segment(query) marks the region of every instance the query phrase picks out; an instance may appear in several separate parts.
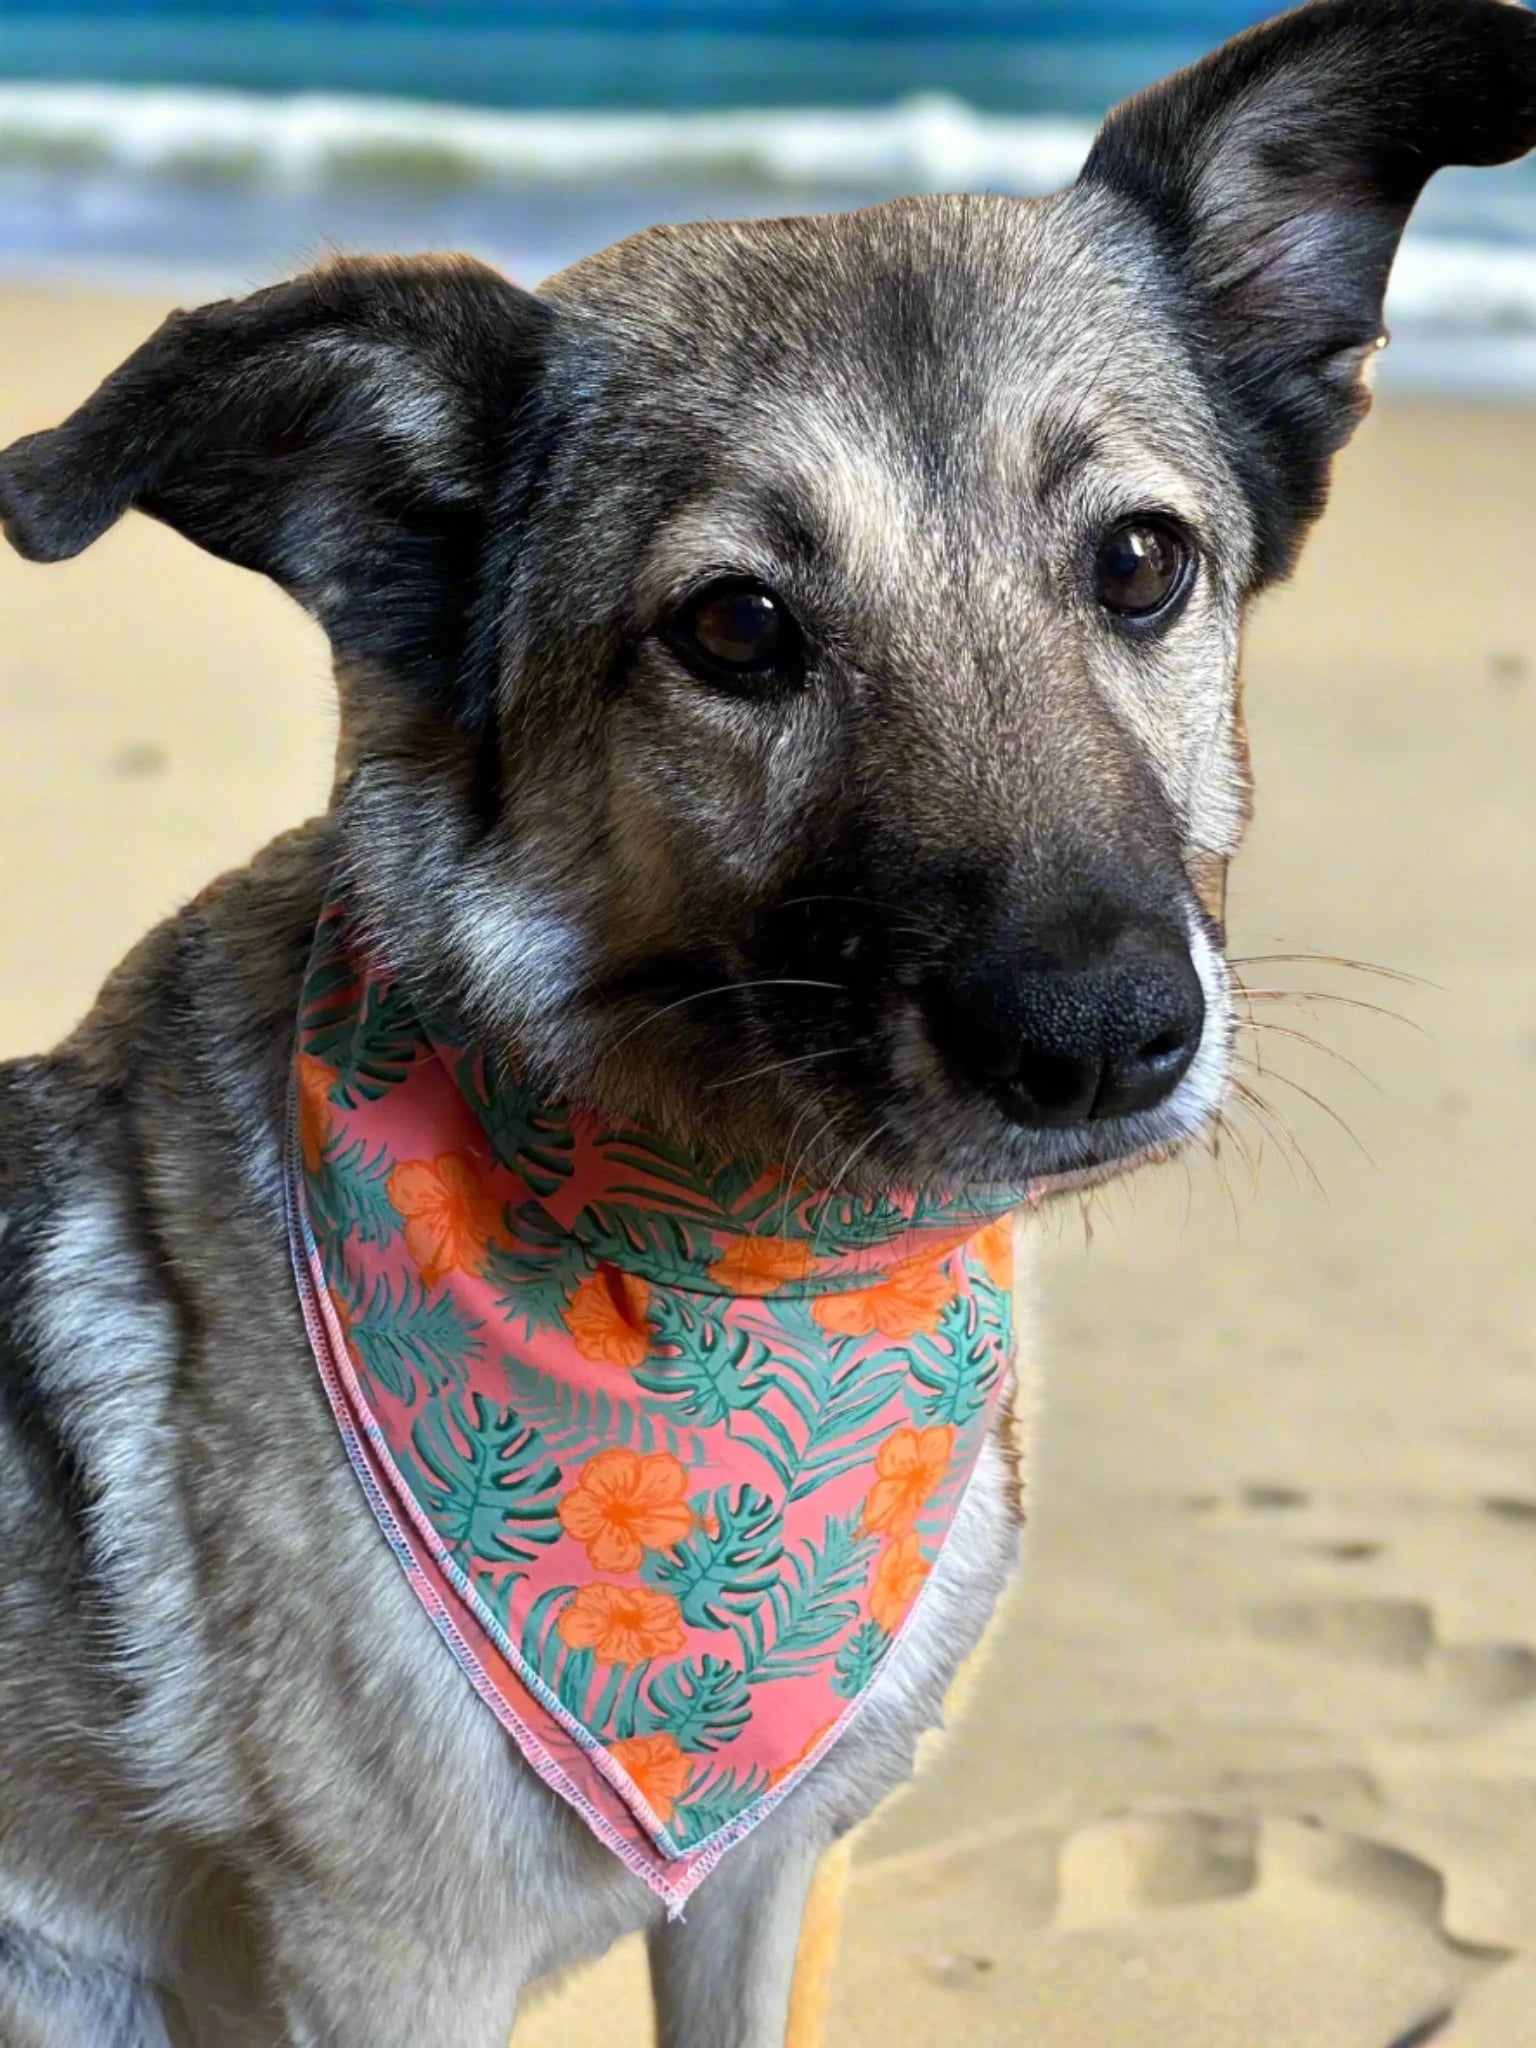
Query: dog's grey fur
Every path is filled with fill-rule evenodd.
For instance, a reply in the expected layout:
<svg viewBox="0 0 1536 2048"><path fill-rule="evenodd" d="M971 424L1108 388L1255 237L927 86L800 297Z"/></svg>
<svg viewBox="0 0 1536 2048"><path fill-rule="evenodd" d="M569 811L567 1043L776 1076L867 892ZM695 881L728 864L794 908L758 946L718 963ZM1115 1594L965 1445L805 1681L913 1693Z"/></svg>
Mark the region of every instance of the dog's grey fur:
<svg viewBox="0 0 1536 2048"><path fill-rule="evenodd" d="M63 1047L0 1070L0 2032L4 2047L501 2048L528 1980L649 1925L665 2048L767 2048L781 2039L800 1908L817 1856L899 1781L1009 1571L1018 1518L1007 1443L990 1446L914 1625L859 1723L674 1923L523 1764L457 1672L375 1529L327 1413L295 1302L281 1213L280 1143L298 983L327 877L340 864L373 928L419 990L467 1009L480 1033L604 1106L849 1182L1109 1172L1196 1134L1220 1105L1229 1035L1218 882L1248 814L1236 657L1246 601L1291 562L1354 420L1394 245L1425 177L1443 162L1507 160L1536 141L1533 18L1500 0L1320 0L1114 115L1076 188L1054 200L924 199L842 217L656 230L577 267L533 298L469 263L344 263L243 303L176 317L71 420L0 458L0 502L14 543L40 560L74 553L134 504L285 585L331 632L345 714L336 804L143 941ZM934 1053L922 990L1138 923L1177 933L1195 958L1208 1011L1199 1057L1167 1102L1141 1115L1046 1132L1013 1124ZM700 577L726 570L773 584L804 620L814 655L803 687L758 699L711 689L679 666L657 624ZM1106 525L1155 509L1197 536L1200 570L1185 610L1160 634L1132 635L1097 610L1083 567Z"/></svg>

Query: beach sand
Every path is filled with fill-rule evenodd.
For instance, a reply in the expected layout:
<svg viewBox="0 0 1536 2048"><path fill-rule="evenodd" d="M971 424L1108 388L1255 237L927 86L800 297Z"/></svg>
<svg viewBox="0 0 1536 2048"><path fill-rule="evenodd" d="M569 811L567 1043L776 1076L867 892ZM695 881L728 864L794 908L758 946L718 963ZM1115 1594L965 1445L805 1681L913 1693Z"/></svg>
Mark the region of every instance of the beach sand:
<svg viewBox="0 0 1536 2048"><path fill-rule="evenodd" d="M832 2048L1014 2048L1519 2048L1536 2043L1536 1286L1530 1165L1536 1146L1536 413L1386 401L1341 469L1333 512L1299 577L1255 619L1246 671L1260 813L1232 887L1238 956L1323 952L1386 963L1435 985L1402 984L1301 960L1245 965L1252 988L1329 991L1410 1019L1324 1002L1256 1003L1254 1016L1343 1053L1363 1074L1276 1028L1248 1041L1249 1075L1307 1160L1245 1118L1223 1149L1043 1222L1042 1403L1026 1564L956 1739L862 1835L830 2030ZM134 520L79 562L48 572L0 561L0 1055L43 1045L83 1012L102 973L150 921L324 799L333 725L322 645L306 621L271 590ZM157 304L60 292L0 292L0 439L58 417L153 324ZM641 1958L627 1946L525 2014L516 2048L639 2048L650 2039Z"/></svg>

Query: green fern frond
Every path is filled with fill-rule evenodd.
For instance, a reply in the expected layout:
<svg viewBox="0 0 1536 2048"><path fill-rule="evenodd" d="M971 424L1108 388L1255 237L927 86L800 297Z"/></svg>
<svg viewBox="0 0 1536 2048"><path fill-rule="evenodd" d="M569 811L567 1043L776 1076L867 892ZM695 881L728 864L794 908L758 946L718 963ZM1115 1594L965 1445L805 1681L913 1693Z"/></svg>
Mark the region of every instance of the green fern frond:
<svg viewBox="0 0 1536 2048"><path fill-rule="evenodd" d="M832 1686L834 1693L846 1699L856 1698L868 1688L891 1645L892 1637L872 1619L860 1627L838 1654Z"/></svg>
<svg viewBox="0 0 1536 2048"><path fill-rule="evenodd" d="M644 1175L643 1182L615 1184L614 1195L631 1199L643 1209L654 1211L662 1202L678 1214L704 1223L713 1234L742 1235L751 1233L787 1205L784 1187L750 1159L731 1160L710 1169L684 1148L662 1138L628 1131L600 1140L609 1162L615 1169Z"/></svg>
<svg viewBox="0 0 1536 2048"><path fill-rule="evenodd" d="M591 1393L509 1354L502 1361L507 1376L512 1408L523 1421L538 1429L552 1455L561 1458L589 1451L593 1446L629 1448L643 1454L665 1451L690 1467L706 1462L708 1449L700 1434L649 1412L646 1407L600 1389Z"/></svg>
<svg viewBox="0 0 1536 2048"><path fill-rule="evenodd" d="M350 1012L358 981L356 966L338 949L314 960L304 984L301 999L301 1014L306 1035L304 1045L306 1053L315 1050L308 1035L334 1027L339 1017Z"/></svg>
<svg viewBox="0 0 1536 2048"><path fill-rule="evenodd" d="M360 1014L348 1002L332 1022L322 1024L306 1034L306 1051L336 1068L337 1078L330 1091L331 1100L344 1107L355 1108L360 1102L376 1100L401 1082L423 1046L421 1027L409 998L399 984L385 985L369 984Z"/></svg>
<svg viewBox="0 0 1536 2048"><path fill-rule="evenodd" d="M558 1617L577 1589L568 1585L549 1589L534 1602L524 1623L519 1646L522 1659L573 1718L585 1722L587 1702L596 1668L595 1656L590 1649L569 1650L558 1631Z"/></svg>
<svg viewBox="0 0 1536 2048"><path fill-rule="evenodd" d="M480 1324L467 1318L449 1294L434 1295L422 1282L403 1279L396 1295L387 1276L380 1275L361 1304L353 1304L350 1336L365 1369L396 1401L414 1402L418 1372L428 1392L463 1384L469 1368L481 1353Z"/></svg>
<svg viewBox="0 0 1536 2048"><path fill-rule="evenodd" d="M319 1171L309 1177L306 1188L312 1219L320 1235L338 1239L354 1237L367 1244L383 1245L391 1242L401 1229L401 1220L388 1199L387 1182L394 1163L384 1147L370 1158L361 1137L348 1146L343 1139L333 1139L323 1152Z"/></svg>
<svg viewBox="0 0 1536 2048"><path fill-rule="evenodd" d="M669 1831L680 1849L689 1851L725 1827L770 1790L767 1772L757 1766L743 1772L723 1769L701 1773L685 1797L674 1809Z"/></svg>
<svg viewBox="0 0 1536 2048"><path fill-rule="evenodd" d="M865 1360L858 1341L827 1336L814 1321L810 1300L792 1297L776 1304L771 1366L774 1392L789 1414L787 1418L765 1402L753 1415L754 1443L776 1473L790 1501L806 1497L867 1459L881 1432L866 1434L868 1426L898 1393L907 1375L906 1361L895 1353Z"/></svg>
<svg viewBox="0 0 1536 2048"><path fill-rule="evenodd" d="M846 1516L827 1520L820 1544L807 1538L786 1553L786 1565L766 1602L747 1619L742 1635L746 1673L755 1683L810 1675L822 1666L827 1647L858 1616L860 1595L879 1539L859 1533L860 1510Z"/></svg>
<svg viewBox="0 0 1536 2048"><path fill-rule="evenodd" d="M511 1602L517 1588L523 1582L525 1575L515 1570L494 1573L481 1568L473 1574L473 1589L479 1602L487 1611L504 1636L510 1639L511 1629Z"/></svg>
<svg viewBox="0 0 1536 2048"><path fill-rule="evenodd" d="M831 1195L808 1200L803 1211L803 1227L820 1256L838 1256L865 1250L894 1238L910 1227L906 1213L884 1195L865 1198L846 1195Z"/></svg>

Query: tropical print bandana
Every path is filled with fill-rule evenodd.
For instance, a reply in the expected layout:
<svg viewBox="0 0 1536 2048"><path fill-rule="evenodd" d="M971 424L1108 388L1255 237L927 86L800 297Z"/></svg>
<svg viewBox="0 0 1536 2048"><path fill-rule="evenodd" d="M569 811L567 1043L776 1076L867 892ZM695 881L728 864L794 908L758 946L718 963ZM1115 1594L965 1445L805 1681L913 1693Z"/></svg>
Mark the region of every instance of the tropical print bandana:
<svg viewBox="0 0 1536 2048"><path fill-rule="evenodd" d="M857 1714L913 1611L950 1528L1010 1375L1011 1191L976 1200L828 1196L750 1163L705 1161L660 1136L546 1097L414 1006L401 984L351 939L342 903L325 908L301 1001L289 1165L290 1228L302 1306L323 1383L353 1466L400 1564L470 1681L533 1766L675 1911L723 1853L783 1797Z"/></svg>

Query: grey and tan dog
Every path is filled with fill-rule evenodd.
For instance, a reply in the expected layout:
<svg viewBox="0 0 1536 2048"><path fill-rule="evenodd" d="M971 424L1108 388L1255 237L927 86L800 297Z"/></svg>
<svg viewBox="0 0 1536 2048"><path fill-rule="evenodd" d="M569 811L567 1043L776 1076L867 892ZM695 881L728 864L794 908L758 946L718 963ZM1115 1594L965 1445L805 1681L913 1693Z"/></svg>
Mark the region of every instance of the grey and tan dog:
<svg viewBox="0 0 1536 2048"><path fill-rule="evenodd" d="M1105 1174L1194 1138L1220 1109L1231 1037L1220 888L1249 807L1237 664L1246 604L1291 564L1356 419L1397 240L1427 176L1446 163L1509 161L1536 143L1536 17L1502 0L1316 0L1111 115L1076 186L1050 201L930 197L845 216L654 230L527 294L472 262L353 261L171 320L68 421L0 457L0 503L13 544L37 561L73 556L135 506L285 587L332 638L345 717L335 803L144 940L61 1048L0 1070L0 2033L4 2047L502 2048L527 1981L646 1926L665 2048L767 2048L784 2040L805 1902L823 1855L901 1779L1010 1570L1019 1516L1006 1444L985 1455L925 1601L864 1716L674 1922L524 1766L456 1669L379 1537L327 1411L296 1304L282 1217L280 1150L298 985L326 879L337 866L413 985L467 1010L484 1036L594 1103L854 1185Z"/></svg>

